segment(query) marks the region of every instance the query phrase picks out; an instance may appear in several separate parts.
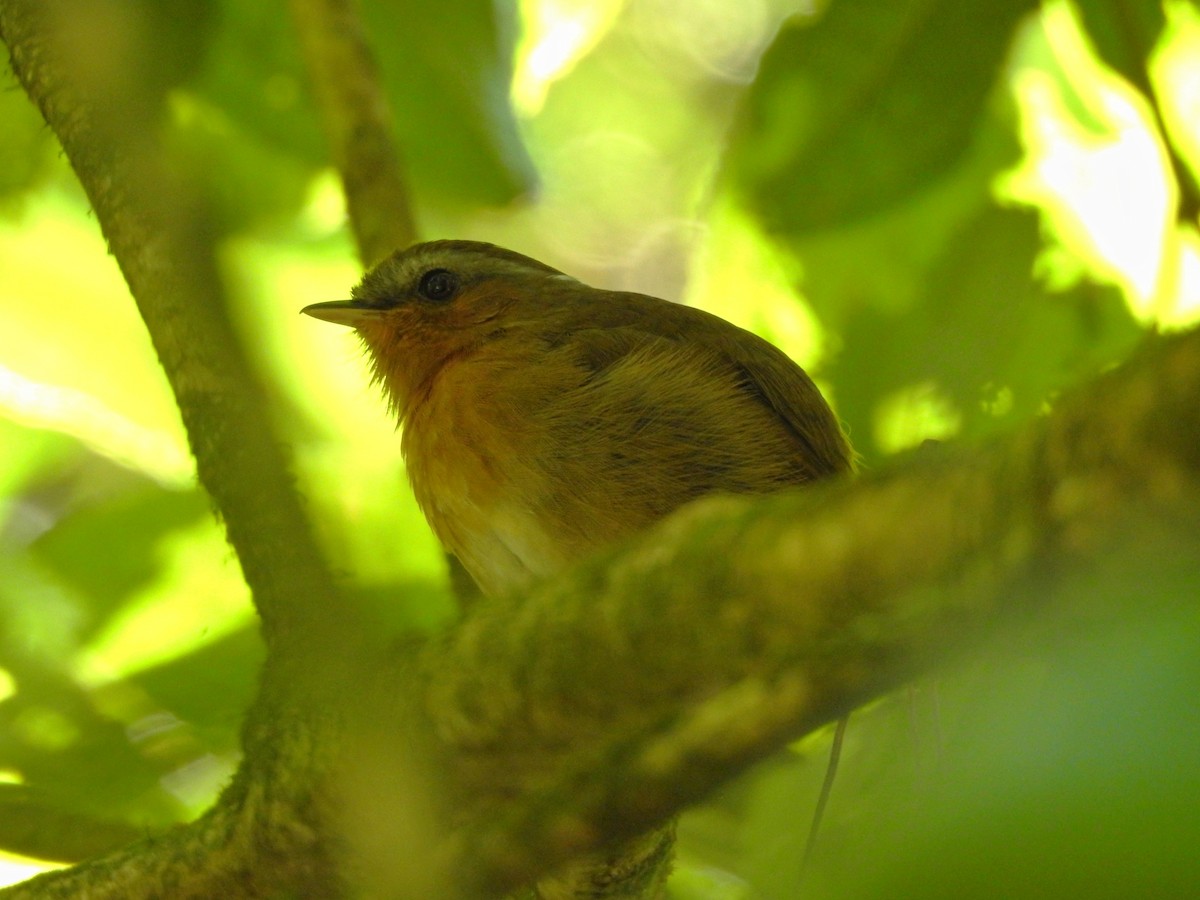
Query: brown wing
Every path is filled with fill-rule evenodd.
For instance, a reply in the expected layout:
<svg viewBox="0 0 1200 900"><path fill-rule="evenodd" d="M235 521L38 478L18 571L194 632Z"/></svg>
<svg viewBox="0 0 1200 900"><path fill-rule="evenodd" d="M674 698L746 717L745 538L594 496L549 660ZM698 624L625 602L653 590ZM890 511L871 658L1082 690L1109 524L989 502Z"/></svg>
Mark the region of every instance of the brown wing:
<svg viewBox="0 0 1200 900"><path fill-rule="evenodd" d="M509 589L530 577L543 577L585 555L644 528L692 500L711 493L757 494L809 482L850 468L850 450L834 416L807 375L776 348L722 320L697 311L639 295L612 294L551 316L537 315L495 331L479 349L441 377L437 419L454 427L418 429L430 446L412 447L410 466L445 467L462 455L439 482L459 486L423 505L453 520L438 532L458 536L455 550L489 593Z"/></svg>
<svg viewBox="0 0 1200 900"><path fill-rule="evenodd" d="M744 336L755 340L739 339L726 351L746 375L746 389L757 392L761 401L770 406L808 449L815 477L826 477L853 469L853 452L838 420L806 372L775 347L743 331Z"/></svg>
<svg viewBox="0 0 1200 900"><path fill-rule="evenodd" d="M806 462L811 467L810 479L830 476L853 469L853 452L837 418L807 373L778 348L759 337L705 311L638 294L613 292L606 295L606 304L592 303L577 316L565 309L557 330L545 336L551 346L568 341L580 350L581 362L598 374L635 352L645 352L649 346L657 344L662 355L668 355L670 344L703 347L708 353L727 361L741 390L772 411L801 444Z"/></svg>

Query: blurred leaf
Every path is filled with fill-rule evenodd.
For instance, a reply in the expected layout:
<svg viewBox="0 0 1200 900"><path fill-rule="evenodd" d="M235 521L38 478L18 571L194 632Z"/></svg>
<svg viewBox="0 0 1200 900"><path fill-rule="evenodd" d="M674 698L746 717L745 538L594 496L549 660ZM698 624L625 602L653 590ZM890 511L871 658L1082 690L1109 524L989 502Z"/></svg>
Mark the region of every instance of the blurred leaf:
<svg viewBox="0 0 1200 900"><path fill-rule="evenodd" d="M217 24L219 13L218 0L133 0L126 14L147 31L147 39L141 44L150 52L138 60L138 74L143 81L143 87L152 83L163 93L193 76L202 65Z"/></svg>
<svg viewBox="0 0 1200 900"><path fill-rule="evenodd" d="M0 468L0 504L10 499L19 503L22 499L18 495L27 484L52 472L56 472L68 467L76 454L84 452L77 442L59 433L42 429L28 428L0 417L0 458L4 463ZM6 532L13 522L6 520L0 527L0 549L13 537Z"/></svg>
<svg viewBox="0 0 1200 900"><path fill-rule="evenodd" d="M126 822L105 817L83 814L75 810L61 808L41 792L22 785L0 784L0 847L8 851L43 859L51 859L64 862L80 860L115 849L142 836L142 831Z"/></svg>
<svg viewBox="0 0 1200 900"><path fill-rule="evenodd" d="M130 680L165 710L197 729L207 746L215 752L230 752L238 747L238 733L243 713L252 700L265 650L257 627L246 627L193 650L184 655L136 673Z"/></svg>
<svg viewBox="0 0 1200 900"><path fill-rule="evenodd" d="M528 188L533 172L507 101L511 74L512 36L499 27L497 7L485 0L455 0L442 4L393 3L370 0L361 6L367 33L396 113L396 127L408 174L423 196L446 198L475 205L505 203ZM313 169L328 165L328 154L308 89L293 31L281 5L223 1L221 21L207 66L193 86L204 101L223 112L250 140Z"/></svg>
<svg viewBox="0 0 1200 900"><path fill-rule="evenodd" d="M4 558L6 578L0 585L0 613L7 628L0 631L0 665L11 678L16 693L0 702L0 769L18 774L53 821L66 816L100 816L111 824L164 825L206 806L229 771L215 754L230 754L235 747L238 724L253 688L262 648L252 628L141 673L133 680L108 680L92 688L81 683L81 646L114 609L127 607L131 598L148 597L160 608L152 590L178 562L167 550L178 550L176 534L194 544L195 522L209 519L208 503L199 491L166 491L136 480L133 487L77 509L32 545L30 553ZM43 854L58 859L75 859L78 842L69 835L43 834ZM216 603L210 598L169 588L168 602L191 602L203 617ZM184 560L193 578L214 578L212 564ZM8 847L27 839L20 830L0 831ZM154 653L171 637L159 630ZM128 639L131 628L121 628L118 639Z"/></svg>
<svg viewBox="0 0 1200 900"><path fill-rule="evenodd" d="M189 84L199 96L263 142L315 166L324 164L326 156L314 109L311 104L294 34L291 28L285 5L280 3L243 3L221 0L220 26L214 36L206 65Z"/></svg>
<svg viewBox="0 0 1200 900"><path fill-rule="evenodd" d="M750 895L758 900L786 900L811 896L802 864L804 851L828 761L829 739L817 742L806 739L805 745L818 744L820 751L801 755L790 751L744 780L746 789L737 825L729 829L737 838L737 859L730 865L754 887ZM902 693L852 715L836 778L827 813L837 813L837 819L822 821L822 833L834 828L833 838L838 840L840 829L877 824L870 819L872 801L877 799L881 786L876 779L882 774L895 778L899 768L905 776L911 775L911 744ZM825 841L821 838L816 846L818 854L824 849ZM842 821L849 807L850 822Z"/></svg>
<svg viewBox="0 0 1200 900"><path fill-rule="evenodd" d="M0 143L0 204L18 196L38 184L47 171L57 145L37 110L11 76L6 55L4 60L5 70L0 76L0 134L4 135Z"/></svg>
<svg viewBox="0 0 1200 900"><path fill-rule="evenodd" d="M1133 537L1125 548L1114 548L1115 565L1088 563L1096 570L1065 586L1080 611L1001 637L985 653L976 653L967 671L943 691L944 753L935 777L920 787L898 767L873 795L839 798L856 809L852 829L835 836L832 827L811 896L941 898L1189 897L1200 880L1200 772L1195 751L1200 742L1200 664L1194 651L1200 638L1194 544L1182 549L1159 525L1151 533Z"/></svg>
<svg viewBox="0 0 1200 900"><path fill-rule="evenodd" d="M915 305L930 271L945 250L946 244L983 210L994 204L990 189L997 175L1020 160L1020 149L1013 136L1006 109L1000 107L985 118L968 153L959 164L929 188L875 216L836 229L813 231L783 241L801 261L803 294L826 328L839 337L863 305L898 312Z"/></svg>
<svg viewBox="0 0 1200 900"><path fill-rule="evenodd" d="M1070 8L1047 5L1033 28L1028 29L1021 42L1015 63L1018 71L1048 75L1053 80L1055 93L1062 103L1068 120L1076 123L1090 135L1100 137L1111 133L1111 112L1105 107L1101 95L1104 89L1097 76L1103 65L1088 48L1082 26ZM1070 41L1064 40L1064 35L1071 35ZM1050 32L1054 32L1055 38L1051 39Z"/></svg>
<svg viewBox="0 0 1200 900"><path fill-rule="evenodd" d="M215 226L220 234L238 233L266 223L285 222L298 213L306 199L313 175L312 167L291 153L263 143L258 135L242 128L196 98L181 98L174 104L176 113L174 127L168 135L176 155L187 167L189 176L205 188Z"/></svg>
<svg viewBox="0 0 1200 900"><path fill-rule="evenodd" d="M29 788L41 792L55 808L142 823L164 823L176 820L180 813L178 805L162 788L159 779L175 762L155 758L134 742L124 722L98 712L92 698L65 675L53 668L57 661L22 659L10 656L4 660L18 688L16 695L0 704L0 767L18 773Z"/></svg>
<svg viewBox="0 0 1200 900"><path fill-rule="evenodd" d="M1024 418L1036 412L1051 395L1077 378L1119 358L1140 333L1117 291L1084 284L1064 294L1048 294L1032 275L1040 244L1036 214L993 208L981 214L950 242L913 307L902 313L865 305L850 321L844 335L844 349L829 373L860 451L868 451L876 413L882 400L901 389L931 382L961 415L966 434L979 434L1004 421Z"/></svg>
<svg viewBox="0 0 1200 900"><path fill-rule="evenodd" d="M827 748L806 737L798 753L781 754L725 787L715 802L683 817L682 853L745 878L755 900L840 898L970 898L1189 897L1200 876L1200 768L1194 762L1200 739L1200 663L1194 651L1200 636L1195 559L1200 532L1157 520L1150 511L1103 557L1020 586L1007 599L1018 608L1036 592L1053 591L1058 614L1015 615L1006 628L932 677L854 712L820 838L801 886L800 865Z"/></svg>
<svg viewBox="0 0 1200 900"><path fill-rule="evenodd" d="M1161 0L1074 0L1085 29L1102 60L1143 92L1149 87L1147 72L1148 59L1164 29L1166 21Z"/></svg>
<svg viewBox="0 0 1200 900"><path fill-rule="evenodd" d="M141 689L137 682L117 679L92 688L79 683L77 653L82 622L71 596L58 596L53 581L37 581L45 573L24 555L4 559L6 577L0 584L0 612L7 628L0 630L0 665L11 678L15 693L0 702L0 770L14 773L52 809L146 826L173 823L196 808L192 795L205 787L206 772L218 764L212 754L227 751L240 704L252 681L244 665L216 675L245 682L240 692L222 682L223 694L216 700L227 705L224 717L212 714L198 727ZM122 559L130 553L119 540L109 539L103 547ZM210 800L216 785L209 774L204 800ZM70 857L66 848L53 857Z"/></svg>
<svg viewBox="0 0 1200 900"><path fill-rule="evenodd" d="M194 524L209 514L209 501L199 490L173 491L145 482L142 488L129 491L99 505L87 506L64 519L37 541L33 548L36 557L62 580L80 592L89 602L89 632L101 625L134 594L160 577L164 564L158 545L166 535Z"/></svg>
<svg viewBox="0 0 1200 900"><path fill-rule="evenodd" d="M874 0L870 2L834 2L819 22L807 28L795 23L783 30L763 61L760 73L750 93L728 162L735 181L755 200L770 228L787 233L826 228L878 213L941 178L967 152L1019 21L1038 6L1033 0L1006 0L980 5L938 0Z"/></svg>
<svg viewBox="0 0 1200 900"><path fill-rule="evenodd" d="M517 127L510 100L517 29L512 5L488 0L453 0L437 3L372 1L363 4L363 15L395 114L404 162L410 169L411 182L423 197L437 193L471 205L501 205L532 188L536 174Z"/></svg>
<svg viewBox="0 0 1200 900"><path fill-rule="evenodd" d="M193 469L178 411L138 311L82 196L55 189L43 192L23 217L20 228L0 223L0 410L23 424L41 425L76 436L98 452L160 478L182 481L192 478Z"/></svg>

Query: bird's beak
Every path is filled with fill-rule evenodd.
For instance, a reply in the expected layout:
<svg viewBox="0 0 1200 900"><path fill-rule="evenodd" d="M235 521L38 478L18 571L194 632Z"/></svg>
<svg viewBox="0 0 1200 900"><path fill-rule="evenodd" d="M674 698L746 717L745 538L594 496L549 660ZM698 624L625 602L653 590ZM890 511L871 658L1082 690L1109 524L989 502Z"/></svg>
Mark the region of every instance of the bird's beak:
<svg viewBox="0 0 1200 900"><path fill-rule="evenodd" d="M322 320L352 327L356 327L384 311L376 307L372 307L355 300L340 300L323 302L309 305L303 308L301 312Z"/></svg>

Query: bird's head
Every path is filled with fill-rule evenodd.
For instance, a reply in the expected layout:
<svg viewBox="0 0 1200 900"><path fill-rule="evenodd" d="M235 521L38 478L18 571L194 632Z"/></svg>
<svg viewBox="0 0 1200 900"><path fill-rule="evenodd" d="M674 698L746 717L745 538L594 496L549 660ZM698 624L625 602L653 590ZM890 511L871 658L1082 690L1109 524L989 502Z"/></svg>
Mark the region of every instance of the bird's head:
<svg viewBox="0 0 1200 900"><path fill-rule="evenodd" d="M351 292L351 299L318 303L303 307L302 312L323 320L355 328L367 346L378 380L383 383L402 418L410 402L445 364L521 322L539 318L551 304L561 303L563 290L588 289L570 277L532 258L486 243L466 241L436 241L416 245L394 253L371 270Z"/></svg>

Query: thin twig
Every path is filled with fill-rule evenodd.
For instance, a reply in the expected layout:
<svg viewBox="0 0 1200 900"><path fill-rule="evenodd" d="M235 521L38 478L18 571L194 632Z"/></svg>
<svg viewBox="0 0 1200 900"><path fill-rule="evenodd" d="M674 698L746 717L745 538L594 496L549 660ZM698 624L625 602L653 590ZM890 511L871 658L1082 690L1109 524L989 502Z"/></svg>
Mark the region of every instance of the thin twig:
<svg viewBox="0 0 1200 900"><path fill-rule="evenodd" d="M825 774L812 819L801 863L800 874L800 881L803 881L816 846L819 831L837 772L849 716L839 718L836 724Z"/></svg>

